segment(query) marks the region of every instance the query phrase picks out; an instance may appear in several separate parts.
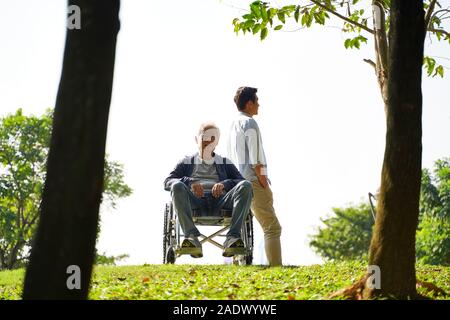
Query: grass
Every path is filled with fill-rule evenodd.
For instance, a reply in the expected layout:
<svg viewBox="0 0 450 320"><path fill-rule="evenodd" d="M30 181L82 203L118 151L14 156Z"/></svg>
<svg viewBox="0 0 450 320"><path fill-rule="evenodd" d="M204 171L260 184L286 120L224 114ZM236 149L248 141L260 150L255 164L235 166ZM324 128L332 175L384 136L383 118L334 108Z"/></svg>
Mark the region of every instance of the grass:
<svg viewBox="0 0 450 320"><path fill-rule="evenodd" d="M150 299L162 300L173 299L190 299L194 300L207 299L232 299L239 300L250 299L288 300L301 299L325 299L331 293L349 285L360 278L364 273L367 264L361 262L340 262L321 265L268 268L263 266L250 266L244 267L225 265L155 265L133 266L99 266L95 267L90 293L90 299L123 299L127 300ZM20 299L24 270L0 271L0 299ZM417 265L417 276L419 280L431 282L450 293L450 267L422 265ZM433 297L421 289L420 293ZM439 296L434 299L450 299Z"/></svg>

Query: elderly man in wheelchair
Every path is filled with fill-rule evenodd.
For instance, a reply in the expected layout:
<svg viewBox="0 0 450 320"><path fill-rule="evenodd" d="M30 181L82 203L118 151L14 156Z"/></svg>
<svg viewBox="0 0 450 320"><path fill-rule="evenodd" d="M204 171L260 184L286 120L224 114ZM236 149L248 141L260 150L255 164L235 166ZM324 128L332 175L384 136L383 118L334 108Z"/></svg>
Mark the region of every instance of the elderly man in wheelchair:
<svg viewBox="0 0 450 320"><path fill-rule="evenodd" d="M171 192L173 208L178 217L179 224L184 234L184 239L177 253L182 254L189 254L195 258L203 257L202 245L198 238L202 235L194 223L193 212L197 215L219 216L223 209L231 210L231 220L223 247L223 257L230 257L245 253L245 246L240 234L249 212L253 194L251 183L245 180L231 161L214 153L220 137L220 131L214 123L203 123L200 127L198 134L195 139L199 148L199 152L192 156L186 157L179 162L164 182L164 189Z"/></svg>

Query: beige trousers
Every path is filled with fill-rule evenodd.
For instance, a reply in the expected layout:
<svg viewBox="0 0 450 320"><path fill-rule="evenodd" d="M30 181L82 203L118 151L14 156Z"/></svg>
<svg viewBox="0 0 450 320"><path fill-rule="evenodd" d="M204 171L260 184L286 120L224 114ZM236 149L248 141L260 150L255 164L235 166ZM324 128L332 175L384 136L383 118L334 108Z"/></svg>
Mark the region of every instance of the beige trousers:
<svg viewBox="0 0 450 320"><path fill-rule="evenodd" d="M270 266L278 266L282 265L281 245L280 241L281 231L282 229L274 210L273 205L273 195L270 186L263 188L260 184L258 180L252 181L253 189L253 199L251 205L251 209L255 217L263 229L264 235L266 255Z"/></svg>

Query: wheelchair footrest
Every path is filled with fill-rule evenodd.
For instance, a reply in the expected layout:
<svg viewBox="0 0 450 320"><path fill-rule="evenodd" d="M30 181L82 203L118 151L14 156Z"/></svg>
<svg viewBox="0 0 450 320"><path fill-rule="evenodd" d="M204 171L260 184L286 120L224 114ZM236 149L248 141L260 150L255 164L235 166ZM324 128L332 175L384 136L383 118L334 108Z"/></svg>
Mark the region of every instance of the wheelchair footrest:
<svg viewBox="0 0 450 320"><path fill-rule="evenodd" d="M227 248L226 251L223 252L223 256L226 257L231 257L237 255L243 255L247 254L247 249L246 251L245 247L237 247L235 248Z"/></svg>
<svg viewBox="0 0 450 320"><path fill-rule="evenodd" d="M184 247L180 247L177 251L176 249L176 253L181 255L188 254L193 255L197 255L202 254L202 248L194 247L188 248Z"/></svg>

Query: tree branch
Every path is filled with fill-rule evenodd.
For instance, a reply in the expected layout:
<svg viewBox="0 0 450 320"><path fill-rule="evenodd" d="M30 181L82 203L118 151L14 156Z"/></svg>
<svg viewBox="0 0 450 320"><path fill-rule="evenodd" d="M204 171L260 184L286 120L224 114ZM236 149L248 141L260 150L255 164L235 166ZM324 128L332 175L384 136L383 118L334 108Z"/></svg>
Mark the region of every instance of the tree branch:
<svg viewBox="0 0 450 320"><path fill-rule="evenodd" d="M437 16L439 13L443 12L443 14L439 17L438 18L438 19L442 19L443 17L449 13L450 13L450 10L448 9L442 9L440 10L436 10L438 11L434 12L433 16Z"/></svg>
<svg viewBox="0 0 450 320"><path fill-rule="evenodd" d="M381 92L382 97L385 103L385 109L387 104L387 80L389 72L388 67L388 57L389 47L386 30L386 20L385 13L381 0L373 0L372 5L374 24L375 32L374 39L376 59L376 72L377 78Z"/></svg>
<svg viewBox="0 0 450 320"><path fill-rule="evenodd" d="M370 59L364 59L362 60L372 66L376 71L376 66L375 62Z"/></svg>
<svg viewBox="0 0 450 320"><path fill-rule="evenodd" d="M39 216L39 210L34 213L34 216L32 216L30 221L27 221L24 225L24 226L23 230L27 231L29 230L25 230L25 228L32 227L32 226L36 221Z"/></svg>
<svg viewBox="0 0 450 320"><path fill-rule="evenodd" d="M374 34L374 30L371 29L366 26L365 26L346 17L338 13L332 9L321 3L315 0L309 0L313 3L322 8L328 12L351 24L352 24L372 34Z"/></svg>
<svg viewBox="0 0 450 320"><path fill-rule="evenodd" d="M432 0L425 15L424 23L425 25L425 29L427 30L431 21L432 15L434 11L437 0Z"/></svg>
<svg viewBox="0 0 450 320"><path fill-rule="evenodd" d="M428 28L427 31L434 33L441 33L447 36L447 38L450 38L450 32L447 31L443 29Z"/></svg>

